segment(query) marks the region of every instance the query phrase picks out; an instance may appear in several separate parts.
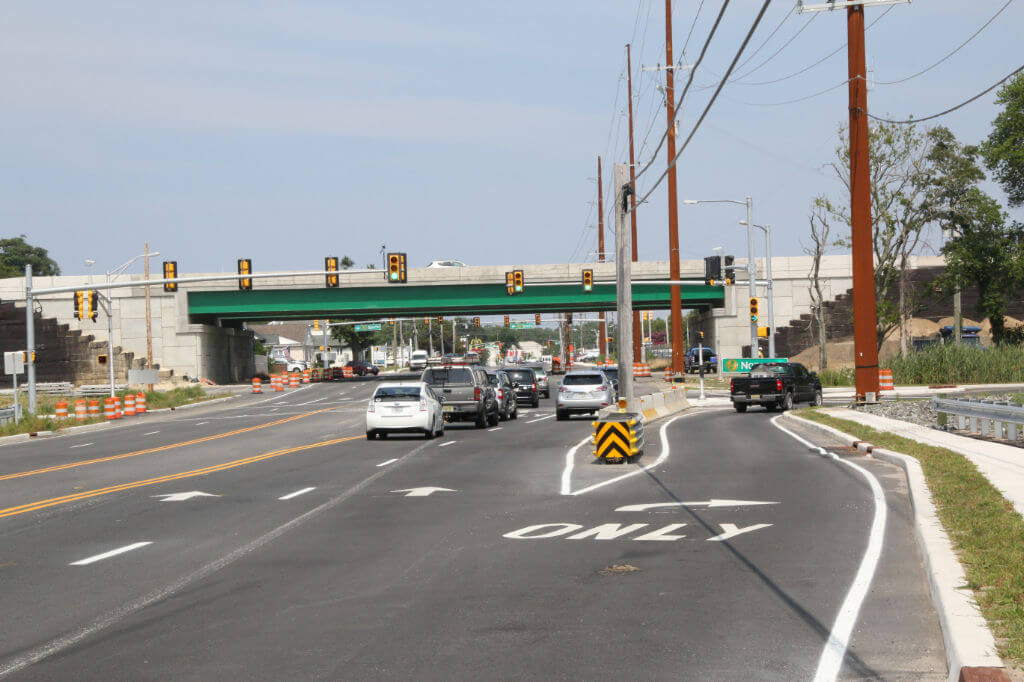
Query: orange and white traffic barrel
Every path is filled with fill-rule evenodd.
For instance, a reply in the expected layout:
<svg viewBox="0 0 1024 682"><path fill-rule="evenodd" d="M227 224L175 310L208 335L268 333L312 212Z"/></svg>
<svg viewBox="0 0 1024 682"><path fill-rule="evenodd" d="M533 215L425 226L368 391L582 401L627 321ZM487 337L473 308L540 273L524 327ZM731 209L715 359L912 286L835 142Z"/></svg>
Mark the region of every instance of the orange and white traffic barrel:
<svg viewBox="0 0 1024 682"><path fill-rule="evenodd" d="M307 368L301 371L301 383L306 384L310 383L310 372Z"/></svg>
<svg viewBox="0 0 1024 682"><path fill-rule="evenodd" d="M123 413L121 399L118 397L114 397L115 419L120 419L123 417Z"/></svg>
<svg viewBox="0 0 1024 682"><path fill-rule="evenodd" d="M77 421L84 421L87 417L87 404L85 399L79 399L75 401L75 417Z"/></svg>
<svg viewBox="0 0 1024 682"><path fill-rule="evenodd" d="M146 413L147 409L146 404L146 394L142 392L138 392L136 395L136 414L142 414Z"/></svg>
<svg viewBox="0 0 1024 682"><path fill-rule="evenodd" d="M884 391L885 390L894 391L893 370L891 369L879 369L879 389Z"/></svg>
<svg viewBox="0 0 1024 682"><path fill-rule="evenodd" d="M299 388L299 376L297 372L292 372L289 376L289 388Z"/></svg>
<svg viewBox="0 0 1024 682"><path fill-rule="evenodd" d="M641 366L639 362L633 362L633 375L635 379L641 376Z"/></svg>
<svg viewBox="0 0 1024 682"><path fill-rule="evenodd" d="M282 375L272 375L272 387L275 392L279 392L284 390Z"/></svg>
<svg viewBox="0 0 1024 682"><path fill-rule="evenodd" d="M127 416L136 416L135 395L129 393L124 396L124 414Z"/></svg>
<svg viewBox="0 0 1024 682"><path fill-rule="evenodd" d="M68 409L67 402L61 401L56 403L55 412L57 419L66 419L68 416Z"/></svg>
<svg viewBox="0 0 1024 682"><path fill-rule="evenodd" d="M104 416L106 420L113 420L117 418L117 409L115 405L115 398L107 397L104 400Z"/></svg>
<svg viewBox="0 0 1024 682"><path fill-rule="evenodd" d="M314 382L319 382L320 378L320 374L319 369L315 368L311 370L311 381Z"/></svg>
<svg viewBox="0 0 1024 682"><path fill-rule="evenodd" d="M100 409L98 400L89 400L87 408L87 414L89 418L95 418L100 416Z"/></svg>
<svg viewBox="0 0 1024 682"><path fill-rule="evenodd" d="M252 377L252 393L257 394L262 393L262 382L260 377Z"/></svg>

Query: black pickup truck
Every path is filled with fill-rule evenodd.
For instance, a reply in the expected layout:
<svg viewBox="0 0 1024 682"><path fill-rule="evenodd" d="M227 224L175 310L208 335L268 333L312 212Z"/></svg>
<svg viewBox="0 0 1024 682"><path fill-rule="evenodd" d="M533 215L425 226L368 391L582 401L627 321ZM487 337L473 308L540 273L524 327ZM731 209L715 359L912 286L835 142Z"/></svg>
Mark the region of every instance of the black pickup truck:
<svg viewBox="0 0 1024 682"><path fill-rule="evenodd" d="M747 376L734 378L730 382L730 392L733 405L737 412L745 412L749 405L762 405L769 411L790 410L796 402L808 402L813 405L822 405L822 387L817 374L809 371L799 363L765 363L755 367Z"/></svg>

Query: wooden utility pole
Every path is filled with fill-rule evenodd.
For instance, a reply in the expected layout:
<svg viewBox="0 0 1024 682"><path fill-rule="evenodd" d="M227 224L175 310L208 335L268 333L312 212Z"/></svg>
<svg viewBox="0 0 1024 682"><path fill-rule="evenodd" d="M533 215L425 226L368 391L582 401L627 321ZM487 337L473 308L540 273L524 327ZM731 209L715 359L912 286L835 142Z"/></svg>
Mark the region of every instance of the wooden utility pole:
<svg viewBox="0 0 1024 682"><path fill-rule="evenodd" d="M672 44L672 17L671 0L665 0L666 16L666 109L668 126L666 150L669 167L667 177L670 279L677 282L680 278L680 261L675 160L676 151L674 87L674 68L675 62ZM673 283L670 287L671 311L672 369L673 375L680 375L684 372L683 357L685 350L682 341L682 329L681 286Z"/></svg>
<svg viewBox="0 0 1024 682"><path fill-rule="evenodd" d="M605 262L604 223L602 174L601 157L598 156L597 161L598 165L597 172L598 196L598 258L599 262ZM605 314L603 311L599 313L599 355L603 358L607 358L606 329Z"/></svg>
<svg viewBox="0 0 1024 682"><path fill-rule="evenodd" d="M635 188L636 170L635 166L634 143L633 103L631 80L631 44L626 44L627 66L627 91L629 142L629 171L631 186ZM637 262L638 258L636 203L637 199L635 191L630 194L631 208L630 212L631 230L631 257L633 262ZM634 359L642 360L642 335L639 323L639 311L633 310L632 314L633 322L633 333L632 338Z"/></svg>
<svg viewBox="0 0 1024 682"><path fill-rule="evenodd" d="M849 118L850 142L851 232L852 250L855 370L856 393L858 400L864 400L870 392L876 400L879 388L877 334L876 295L874 278L869 147L864 9L862 4L847 7L848 29Z"/></svg>

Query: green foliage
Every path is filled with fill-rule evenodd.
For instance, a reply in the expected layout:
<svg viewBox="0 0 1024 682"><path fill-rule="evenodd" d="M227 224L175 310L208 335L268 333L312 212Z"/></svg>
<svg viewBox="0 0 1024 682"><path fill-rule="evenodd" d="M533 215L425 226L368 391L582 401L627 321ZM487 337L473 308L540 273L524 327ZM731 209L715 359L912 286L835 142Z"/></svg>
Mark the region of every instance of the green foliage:
<svg viewBox="0 0 1024 682"><path fill-rule="evenodd" d="M819 379L823 387L843 387L855 385L855 372L853 368L841 368L839 369L824 369L818 372Z"/></svg>
<svg viewBox="0 0 1024 682"><path fill-rule="evenodd" d="M56 262L49 258L47 249L32 246L25 241L26 236L24 234L19 237L0 239L0 278L20 277L24 275L25 265L32 264L33 275L60 275L60 269Z"/></svg>
<svg viewBox="0 0 1024 682"><path fill-rule="evenodd" d="M902 385L1012 383L1024 383L1024 354L1020 347L1007 344L985 348L963 344L948 343L929 346L924 349L895 357L887 364L893 371L895 384Z"/></svg>
<svg viewBox="0 0 1024 682"><path fill-rule="evenodd" d="M1015 207L1024 205L1024 74L1019 74L997 91L996 103L1004 107L993 122L992 131L981 147L985 162L1008 196L1010 205Z"/></svg>
<svg viewBox="0 0 1024 682"><path fill-rule="evenodd" d="M181 406L185 404L206 400L210 398L200 384L194 384L186 387L178 387L168 391L151 391L146 393L147 410Z"/></svg>

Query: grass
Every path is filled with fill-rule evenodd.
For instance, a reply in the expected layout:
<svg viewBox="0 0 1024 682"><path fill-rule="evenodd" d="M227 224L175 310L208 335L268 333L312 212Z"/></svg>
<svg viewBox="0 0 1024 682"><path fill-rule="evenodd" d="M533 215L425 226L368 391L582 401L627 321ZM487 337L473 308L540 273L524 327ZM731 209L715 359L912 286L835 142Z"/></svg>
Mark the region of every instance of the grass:
<svg viewBox="0 0 1024 682"><path fill-rule="evenodd" d="M842 387L855 385L855 372L853 368L829 369L827 368L817 373L823 387Z"/></svg>
<svg viewBox="0 0 1024 682"><path fill-rule="evenodd" d="M960 344L936 344L924 349L895 357L883 366L892 369L895 383L901 385L955 383L962 384L999 383L1024 383L1024 347L1007 344L985 348Z"/></svg>
<svg viewBox="0 0 1024 682"><path fill-rule="evenodd" d="M1018 665L1024 663L1024 519L975 466L960 454L875 430L854 422L825 415L814 409L798 410L800 416L834 427L876 445L912 456L919 460L940 519L948 534L964 568L969 587L973 589L981 611L996 637L1000 655Z"/></svg>

